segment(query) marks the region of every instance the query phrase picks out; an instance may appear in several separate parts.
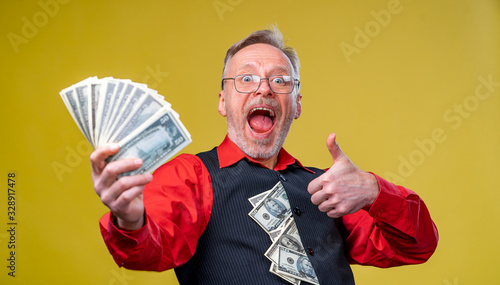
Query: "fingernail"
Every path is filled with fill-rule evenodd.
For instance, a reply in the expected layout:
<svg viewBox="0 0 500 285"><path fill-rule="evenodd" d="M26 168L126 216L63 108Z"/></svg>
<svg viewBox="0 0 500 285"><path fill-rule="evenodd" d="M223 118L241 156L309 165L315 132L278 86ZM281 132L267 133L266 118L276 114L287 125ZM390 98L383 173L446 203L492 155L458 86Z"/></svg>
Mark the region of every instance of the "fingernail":
<svg viewBox="0 0 500 285"><path fill-rule="evenodd" d="M118 150L119 147L118 144L112 144L111 146L110 144L110 149L111 151L115 151Z"/></svg>
<svg viewBox="0 0 500 285"><path fill-rule="evenodd" d="M140 159L135 159L134 162L136 165L141 165L142 164L142 160Z"/></svg>
<svg viewBox="0 0 500 285"><path fill-rule="evenodd" d="M153 175L148 173L149 174L146 174L147 179L151 181L153 179Z"/></svg>

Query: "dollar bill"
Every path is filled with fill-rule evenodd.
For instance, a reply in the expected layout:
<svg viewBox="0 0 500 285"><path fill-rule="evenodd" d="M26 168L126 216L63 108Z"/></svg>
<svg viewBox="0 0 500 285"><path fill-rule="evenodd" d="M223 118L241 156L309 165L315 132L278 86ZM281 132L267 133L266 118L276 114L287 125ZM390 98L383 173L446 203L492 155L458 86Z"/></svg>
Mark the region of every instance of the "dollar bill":
<svg viewBox="0 0 500 285"><path fill-rule="evenodd" d="M150 94L145 93L141 100L139 100L134 110L130 114L128 119L123 125L111 139L113 141L120 141L122 140L141 125L154 114L163 107L165 107L164 101L160 100L156 97Z"/></svg>
<svg viewBox="0 0 500 285"><path fill-rule="evenodd" d="M84 126L86 124L85 123L80 112L77 101L76 92L73 87L67 87L69 88L63 89L60 93L60 94L70 114L73 118L78 127L86 139L90 142L92 142L92 140L90 136L87 132Z"/></svg>
<svg viewBox="0 0 500 285"><path fill-rule="evenodd" d="M119 120L123 115L123 111L126 106L127 106L126 103L136 85L131 82L127 82L124 87L122 92L116 96L120 97L115 100L115 104L117 105L115 111L111 116L109 126L106 135L109 138L114 134L117 129L116 125Z"/></svg>
<svg viewBox="0 0 500 285"><path fill-rule="evenodd" d="M177 121L168 108L158 113L145 123L145 129L139 130L131 135L120 144L120 151L106 160L109 162L125 158L134 158L138 157L143 160L143 164L139 169L122 174L121 176L139 174L151 172L164 163L181 149L191 142L189 135L185 134L180 126L180 121Z"/></svg>
<svg viewBox="0 0 500 285"><path fill-rule="evenodd" d="M82 122L88 122L90 118L90 106L89 85L84 83L74 88L80 114ZM91 132L88 124L83 124L83 127L85 132L89 138L91 142L92 146L94 141L93 136L94 134Z"/></svg>
<svg viewBox="0 0 500 285"><path fill-rule="evenodd" d="M274 243L278 238L281 234L283 227L283 226L279 227L278 229L270 231L268 234L272 242Z"/></svg>
<svg viewBox="0 0 500 285"><path fill-rule="evenodd" d="M281 231L280 235L273 243L265 253L264 255L275 264L278 264L279 258L279 247L284 247L306 254L303 247L298 230L293 217L290 217L286 224Z"/></svg>
<svg viewBox="0 0 500 285"><path fill-rule="evenodd" d="M253 205L251 206L256 207L259 203L260 202L272 191L270 190L263 192L252 197L248 198L248 201Z"/></svg>
<svg viewBox="0 0 500 285"><path fill-rule="evenodd" d="M109 130L111 122L115 115L115 114L119 113L118 107L119 105L118 101L119 102L122 96L123 92L122 93L124 86L125 88L125 84L124 80L119 80L116 84L116 86L113 94L111 98L109 113L109 116L105 123L105 125L101 127L104 137L108 137Z"/></svg>
<svg viewBox="0 0 500 285"><path fill-rule="evenodd" d="M92 138L93 142L92 142L94 149L97 145L96 124L97 108L100 95L101 86L102 84L98 81L96 82L92 82L90 85L90 114L91 112L88 123L89 125L89 129L92 133Z"/></svg>
<svg viewBox="0 0 500 285"><path fill-rule="evenodd" d="M277 271L278 269L278 265L271 263L271 266L269 270L272 273L280 277L286 281L292 284L298 285L301 284L301 281L292 277L278 273Z"/></svg>
<svg viewBox="0 0 500 285"><path fill-rule="evenodd" d="M105 124L109 118L111 106L112 98L113 95L118 82L114 79L107 78L109 79L104 79L105 83L102 85L100 93L101 95L99 99L98 105L97 116L96 120L97 140L99 145L106 143L104 135L104 128Z"/></svg>
<svg viewBox="0 0 500 285"><path fill-rule="evenodd" d="M279 258L277 272L279 274L289 276L301 280L314 284L319 284L319 281L312 265L310 261L306 255L288 248L279 245Z"/></svg>
<svg viewBox="0 0 500 285"><path fill-rule="evenodd" d="M249 216L255 221L268 233L279 228L291 215L291 211L290 206L287 195L283 186L279 181L271 190L262 200L260 203L249 212Z"/></svg>

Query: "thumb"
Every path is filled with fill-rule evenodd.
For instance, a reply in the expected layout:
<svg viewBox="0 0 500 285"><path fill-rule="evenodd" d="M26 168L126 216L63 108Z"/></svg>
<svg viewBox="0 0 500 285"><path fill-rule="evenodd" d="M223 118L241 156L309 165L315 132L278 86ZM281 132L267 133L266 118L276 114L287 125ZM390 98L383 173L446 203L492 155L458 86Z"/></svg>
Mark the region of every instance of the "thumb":
<svg viewBox="0 0 500 285"><path fill-rule="evenodd" d="M344 157L344 155L342 151L336 141L336 134L331 132L327 139L327 147L332 157L333 163L333 164L338 160Z"/></svg>

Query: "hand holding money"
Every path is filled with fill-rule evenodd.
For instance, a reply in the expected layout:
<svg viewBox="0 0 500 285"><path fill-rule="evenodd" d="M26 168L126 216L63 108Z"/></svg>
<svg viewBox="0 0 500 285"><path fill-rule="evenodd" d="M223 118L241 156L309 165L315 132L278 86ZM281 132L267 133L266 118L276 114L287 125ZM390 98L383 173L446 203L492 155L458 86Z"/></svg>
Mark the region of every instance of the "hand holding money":
<svg viewBox="0 0 500 285"><path fill-rule="evenodd" d="M101 200L111 211L116 218L116 225L120 228L128 230L136 230L140 228L144 225L144 207L142 197L142 191L145 184L149 183L152 179L152 174L145 174L129 176L124 176L118 179L119 175L124 172L135 170L142 166L142 160L132 158L124 159L106 163L106 158L118 152L119 148L117 144L109 144L97 148L90 156L92 172L92 179L94 183L94 188Z"/></svg>
<svg viewBox="0 0 500 285"><path fill-rule="evenodd" d="M190 135L180 121L179 116L156 90L149 89L146 85L120 79L90 77L61 91L60 94L67 108L80 130L95 150L91 155L92 175L95 190L105 205L109 207L117 219L118 226L131 230L140 228L143 224L144 208L142 200L142 188L153 179L150 173L191 142Z"/></svg>

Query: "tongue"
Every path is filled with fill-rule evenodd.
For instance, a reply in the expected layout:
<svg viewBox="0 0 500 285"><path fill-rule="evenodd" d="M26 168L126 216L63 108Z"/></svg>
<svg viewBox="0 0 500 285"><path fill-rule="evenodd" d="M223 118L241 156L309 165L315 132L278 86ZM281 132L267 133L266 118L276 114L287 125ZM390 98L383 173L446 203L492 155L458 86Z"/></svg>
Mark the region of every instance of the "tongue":
<svg viewBox="0 0 500 285"><path fill-rule="evenodd" d="M252 129L256 132L264 132L268 131L272 128L273 124L272 120L269 116L259 114L255 114L249 118L249 124Z"/></svg>

